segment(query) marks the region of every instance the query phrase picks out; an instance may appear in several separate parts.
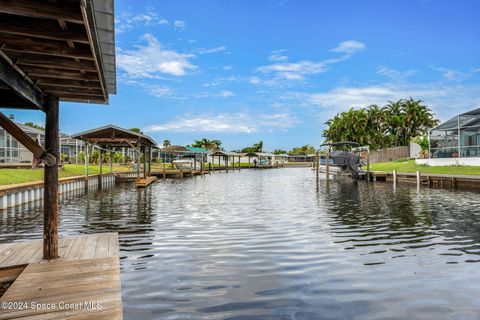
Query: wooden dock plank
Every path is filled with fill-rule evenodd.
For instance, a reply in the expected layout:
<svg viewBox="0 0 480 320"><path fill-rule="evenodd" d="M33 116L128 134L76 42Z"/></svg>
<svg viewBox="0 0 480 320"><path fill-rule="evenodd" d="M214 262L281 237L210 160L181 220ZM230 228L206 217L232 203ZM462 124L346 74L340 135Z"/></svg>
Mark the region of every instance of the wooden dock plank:
<svg viewBox="0 0 480 320"><path fill-rule="evenodd" d="M0 319L123 319L121 292L120 268L118 254L118 235L114 233L105 233L73 236L61 238L59 242L59 249L60 258L48 261L42 259L42 240L38 240L0 245L0 268L10 267L14 264L28 264L5 294L0 298L0 302L17 301L57 304L61 302L68 304L79 304L89 301L101 303L102 309L93 309L83 308L72 310L59 309L37 310L28 308L24 310L1 310Z"/></svg>
<svg viewBox="0 0 480 320"><path fill-rule="evenodd" d="M8 310L0 314L0 319L10 319L14 317L25 319L50 319L54 318L73 319L91 318L96 319L103 317L110 319L122 319L119 258L114 256L109 258L70 261L56 260L47 264L30 264L23 272L0 300L0 303L6 301L24 301L29 304L32 302L57 304L58 308L54 310ZM61 302L68 304L76 303L81 304L87 301L92 301L96 307L99 302L101 309L89 309L84 306L74 312L62 310L59 304ZM61 269L61 273L55 272Z"/></svg>

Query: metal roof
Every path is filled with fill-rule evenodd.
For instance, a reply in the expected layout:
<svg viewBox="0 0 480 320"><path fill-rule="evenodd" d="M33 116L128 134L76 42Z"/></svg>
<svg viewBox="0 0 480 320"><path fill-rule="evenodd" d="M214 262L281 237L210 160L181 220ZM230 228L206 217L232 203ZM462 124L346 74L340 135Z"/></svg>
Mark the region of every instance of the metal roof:
<svg viewBox="0 0 480 320"><path fill-rule="evenodd" d="M450 119L431 129L432 130L457 130L458 128L459 122L460 120L460 126L466 126L473 125L477 124L480 120L479 121L480 115L480 108L475 109L458 115ZM462 116L471 116L471 119L460 119L458 118Z"/></svg>
<svg viewBox="0 0 480 320"><path fill-rule="evenodd" d="M126 129L110 124L101 127L89 130L72 135L72 138L79 139L92 142L99 141L96 139L111 139L111 141L107 144L111 144L120 145L116 143L115 144L115 140L128 139L134 139L143 144L151 146L156 146L157 144L152 138L147 135L139 133ZM125 146L129 146L128 144Z"/></svg>
<svg viewBox="0 0 480 320"><path fill-rule="evenodd" d="M241 153L225 151L221 150L213 152L209 155L218 156L242 156L242 154Z"/></svg>
<svg viewBox="0 0 480 320"><path fill-rule="evenodd" d="M111 95L116 93L116 57L115 52L114 9L114 0L89 0L91 1L94 14L95 25L93 26L96 33L101 55L101 61L108 91Z"/></svg>
<svg viewBox="0 0 480 320"><path fill-rule="evenodd" d="M271 153L255 152L248 152L250 153L246 153L245 156L250 157L272 157L276 155Z"/></svg>

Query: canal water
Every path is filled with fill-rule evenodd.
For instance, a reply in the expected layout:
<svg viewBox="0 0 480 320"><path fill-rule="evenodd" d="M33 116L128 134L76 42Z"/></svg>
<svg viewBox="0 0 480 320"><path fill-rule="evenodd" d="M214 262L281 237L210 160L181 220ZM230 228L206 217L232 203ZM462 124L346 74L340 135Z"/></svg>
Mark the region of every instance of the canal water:
<svg viewBox="0 0 480 320"><path fill-rule="evenodd" d="M108 190L74 198L62 202L60 230L62 235L114 231L119 232L124 313L126 319L479 319L480 312L480 198L478 193L410 187L399 185L394 189L391 184L356 182L346 179L327 183L323 179L317 190L314 175L308 168L287 168L270 170L244 170L240 172L220 173L187 179L160 181L140 192L127 183ZM0 217L0 242L39 238L42 231L42 216L40 208L8 211Z"/></svg>

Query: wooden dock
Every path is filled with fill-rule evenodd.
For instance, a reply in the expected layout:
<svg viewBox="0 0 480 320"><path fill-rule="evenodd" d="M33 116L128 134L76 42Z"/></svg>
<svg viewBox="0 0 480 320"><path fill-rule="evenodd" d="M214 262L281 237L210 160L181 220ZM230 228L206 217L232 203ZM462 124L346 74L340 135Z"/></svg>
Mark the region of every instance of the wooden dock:
<svg viewBox="0 0 480 320"><path fill-rule="evenodd" d="M81 235L62 238L59 242L59 252L60 258L48 261L42 259L42 240L5 244L0 244L0 279L7 279L11 277L17 278L0 299L1 310L0 319L123 319L121 293L118 238L117 232L99 234Z"/></svg>
<svg viewBox="0 0 480 320"><path fill-rule="evenodd" d="M144 188L148 186L152 183L158 179L154 176L147 176L149 177L142 178L138 178L135 182L137 188Z"/></svg>
<svg viewBox="0 0 480 320"><path fill-rule="evenodd" d="M417 176L417 172L396 172L398 173L379 171L374 171L370 173L370 181L376 181L416 184L429 187L449 188L456 189L469 189L480 190L480 175L465 175L443 174L438 174L422 173Z"/></svg>

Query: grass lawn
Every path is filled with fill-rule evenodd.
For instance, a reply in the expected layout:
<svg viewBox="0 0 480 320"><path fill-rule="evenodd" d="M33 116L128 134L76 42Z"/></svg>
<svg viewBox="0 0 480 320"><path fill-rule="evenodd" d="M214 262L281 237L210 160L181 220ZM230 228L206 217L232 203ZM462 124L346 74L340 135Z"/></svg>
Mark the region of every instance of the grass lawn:
<svg viewBox="0 0 480 320"><path fill-rule="evenodd" d="M0 169L0 185L16 184L21 183L43 180L43 169ZM76 164L65 164L59 171L59 178L81 175L85 174L84 173L84 165ZM93 164L89 166L89 174L97 174L99 171L98 165L93 165ZM131 168L124 166L114 166L114 172L125 171L129 171ZM105 164L101 170L105 173L110 173L109 165Z"/></svg>
<svg viewBox="0 0 480 320"><path fill-rule="evenodd" d="M468 166L438 166L416 165L414 160L399 159L401 160L390 162L371 164L371 171L381 171L392 172L395 168L399 172L413 172L420 171L421 173L442 174L448 174L471 175L480 175L480 167Z"/></svg>

